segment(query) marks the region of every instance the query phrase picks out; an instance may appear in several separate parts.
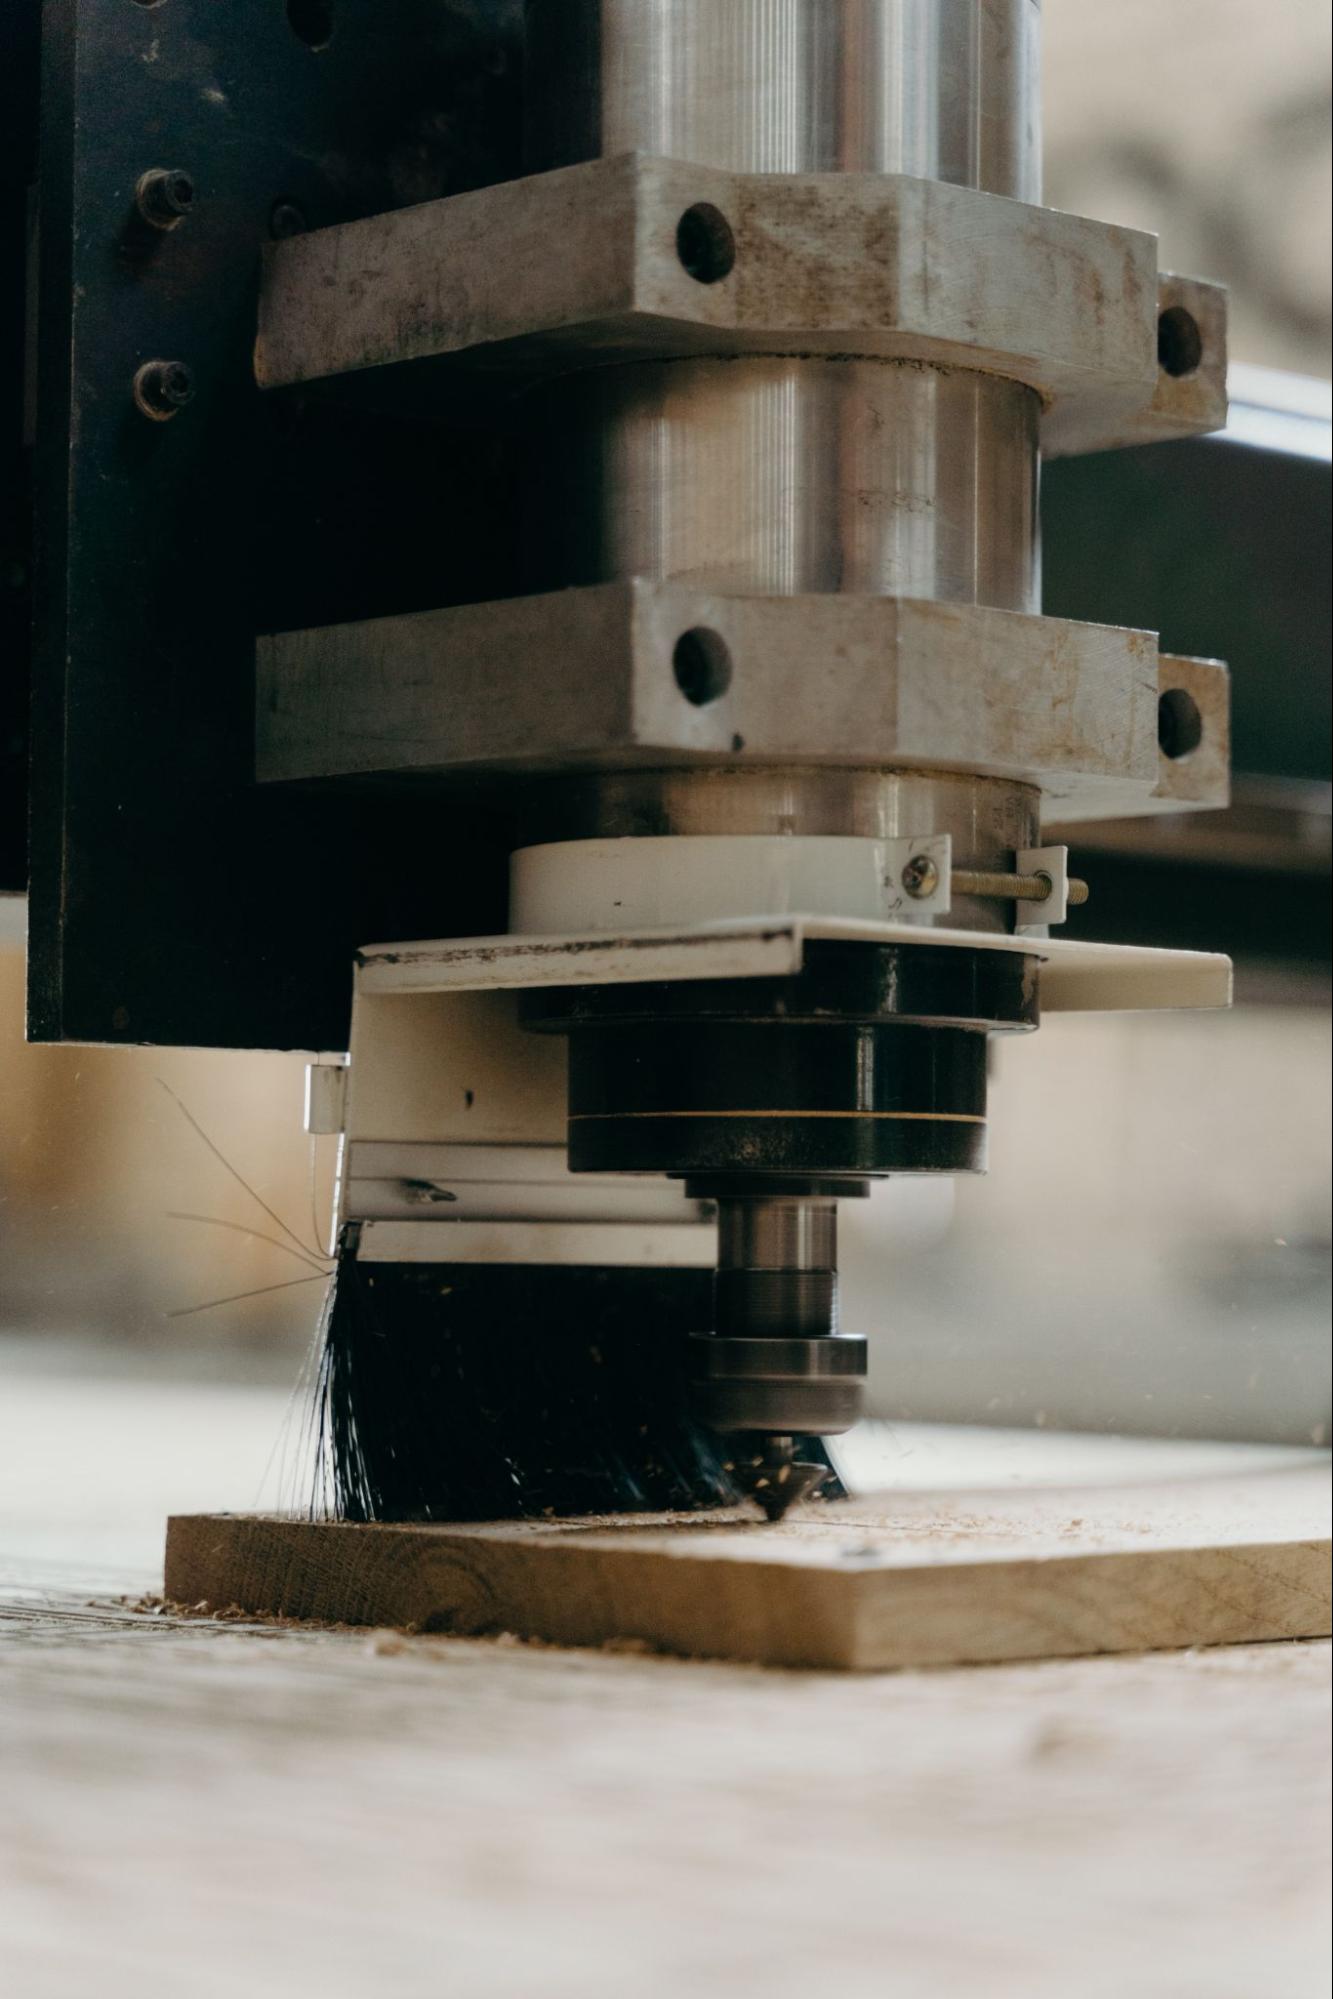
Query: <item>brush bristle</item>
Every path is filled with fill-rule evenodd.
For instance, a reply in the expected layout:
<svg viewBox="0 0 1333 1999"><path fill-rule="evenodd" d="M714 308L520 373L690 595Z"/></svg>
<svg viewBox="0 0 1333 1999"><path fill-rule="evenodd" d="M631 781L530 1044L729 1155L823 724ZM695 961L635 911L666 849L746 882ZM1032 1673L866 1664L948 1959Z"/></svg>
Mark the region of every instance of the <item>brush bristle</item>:
<svg viewBox="0 0 1333 1999"><path fill-rule="evenodd" d="M728 1443L694 1421L688 1406L686 1334L710 1322L711 1276L700 1270L360 1263L355 1226L346 1231L326 1315L319 1379L319 1487L338 1517L350 1520L455 1520L705 1509L737 1505L743 1494L731 1471ZM802 1455L823 1455L813 1439ZM827 1495L840 1489L830 1470Z"/></svg>

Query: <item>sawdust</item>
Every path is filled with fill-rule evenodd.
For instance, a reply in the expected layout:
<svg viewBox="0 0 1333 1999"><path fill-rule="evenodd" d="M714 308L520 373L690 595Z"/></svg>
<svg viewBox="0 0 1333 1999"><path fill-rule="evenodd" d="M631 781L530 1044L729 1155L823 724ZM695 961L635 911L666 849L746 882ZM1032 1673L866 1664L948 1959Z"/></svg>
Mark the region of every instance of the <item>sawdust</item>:
<svg viewBox="0 0 1333 1999"><path fill-rule="evenodd" d="M446 1643L459 1641L460 1633L423 1632L417 1624L371 1627L296 1617L274 1611L248 1610L234 1603L217 1608L207 1601L188 1604L150 1593L134 1598L116 1598L111 1601L133 1615L214 1629L221 1626L258 1632L323 1633L358 1637L370 1657L442 1656ZM661 1657L661 1649L645 1638L613 1637L596 1646L571 1647L509 1631L466 1635L465 1643L498 1649L543 1652L591 1651L611 1656Z"/></svg>
<svg viewBox="0 0 1333 1999"><path fill-rule="evenodd" d="M365 1648L371 1656L397 1656L411 1649L410 1635L392 1628L382 1628L371 1631L365 1642Z"/></svg>
<svg viewBox="0 0 1333 1999"><path fill-rule="evenodd" d="M150 1593L133 1599L119 1598L114 1600L134 1615L163 1619L176 1623L203 1623L211 1626L254 1627L364 1634L364 1627L322 1620L298 1618L272 1610L248 1609L235 1603L217 1607L205 1600L190 1605Z"/></svg>

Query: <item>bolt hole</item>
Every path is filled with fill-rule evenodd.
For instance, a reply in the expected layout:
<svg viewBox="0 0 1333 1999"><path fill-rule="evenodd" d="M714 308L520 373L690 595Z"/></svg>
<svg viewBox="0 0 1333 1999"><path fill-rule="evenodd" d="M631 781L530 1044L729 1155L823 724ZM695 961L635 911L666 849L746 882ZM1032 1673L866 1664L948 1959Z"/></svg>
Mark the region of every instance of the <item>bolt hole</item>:
<svg viewBox="0 0 1333 1999"><path fill-rule="evenodd" d="M289 24L294 34L312 50L323 50L331 42L334 30L334 0L287 0L286 11Z"/></svg>
<svg viewBox="0 0 1333 1999"><path fill-rule="evenodd" d="M1161 751L1168 760L1176 761L1188 756L1198 748L1203 739L1203 719L1197 703L1186 690L1177 687L1162 694L1158 709L1158 740Z"/></svg>
<svg viewBox="0 0 1333 1999"><path fill-rule="evenodd" d="M677 227L676 244L679 261L689 275L702 284L710 285L725 279L734 267L736 259L735 237L725 215L711 203L697 203L683 213Z"/></svg>
<svg viewBox="0 0 1333 1999"><path fill-rule="evenodd" d="M1203 358L1203 340L1197 321L1183 306L1172 306L1160 314L1158 322L1158 358L1160 367L1172 378L1186 378L1197 370Z"/></svg>
<svg viewBox="0 0 1333 1999"><path fill-rule="evenodd" d="M698 708L709 705L725 694L731 684L733 668L729 649L718 633L700 626L686 632L677 642L673 655L673 671L678 688L687 701Z"/></svg>

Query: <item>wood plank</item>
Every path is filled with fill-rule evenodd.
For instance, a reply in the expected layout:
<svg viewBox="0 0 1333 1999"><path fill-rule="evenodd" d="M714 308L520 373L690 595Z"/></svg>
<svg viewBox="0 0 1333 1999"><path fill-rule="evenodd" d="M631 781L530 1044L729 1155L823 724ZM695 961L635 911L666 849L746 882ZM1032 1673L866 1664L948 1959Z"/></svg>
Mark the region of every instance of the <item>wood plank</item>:
<svg viewBox="0 0 1333 1999"><path fill-rule="evenodd" d="M1317 1465L1215 1479L1062 1491L902 1493L807 1509L775 1528L734 1514L705 1520L657 1517L467 1525L356 1525L254 1516L180 1516L169 1522L164 1586L169 1600L339 1623L475 1635L504 1633L582 1647L634 1641L662 1651L787 1666L865 1669L990 1662L1323 1635L1330 1631L1328 1471Z"/></svg>

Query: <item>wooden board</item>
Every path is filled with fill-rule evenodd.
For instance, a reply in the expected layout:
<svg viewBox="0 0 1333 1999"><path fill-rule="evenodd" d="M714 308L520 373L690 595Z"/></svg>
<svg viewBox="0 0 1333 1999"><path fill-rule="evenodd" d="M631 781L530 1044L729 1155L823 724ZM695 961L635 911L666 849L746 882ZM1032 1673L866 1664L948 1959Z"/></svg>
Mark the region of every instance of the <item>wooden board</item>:
<svg viewBox="0 0 1333 1999"><path fill-rule="evenodd" d="M1323 1464L1214 1479L1067 1491L906 1493L809 1508L776 1528L740 1517L608 1519L469 1525L364 1525L231 1515L179 1516L169 1522L164 1586L169 1600L343 1624L392 1626L469 1635L511 1634L575 1646L633 1642L664 1651L796 1667L870 1669L999 1661L1323 1635L1330 1631L1328 1471Z"/></svg>

